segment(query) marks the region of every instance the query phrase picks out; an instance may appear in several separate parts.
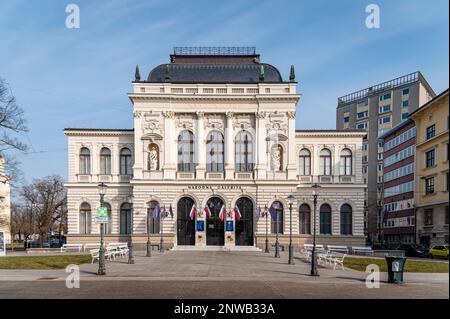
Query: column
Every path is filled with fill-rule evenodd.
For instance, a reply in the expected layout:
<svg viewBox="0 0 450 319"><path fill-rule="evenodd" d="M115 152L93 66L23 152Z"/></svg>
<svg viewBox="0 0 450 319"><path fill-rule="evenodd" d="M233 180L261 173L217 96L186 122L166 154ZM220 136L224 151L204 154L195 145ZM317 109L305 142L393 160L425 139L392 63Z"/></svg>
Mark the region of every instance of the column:
<svg viewBox="0 0 450 319"><path fill-rule="evenodd" d="M172 133L174 129L173 121L174 119L174 111L163 111L164 121L164 162L163 169L164 179L175 179L176 171L176 150L177 144L175 141Z"/></svg>
<svg viewBox="0 0 450 319"><path fill-rule="evenodd" d="M135 130L134 139L134 154L133 177L135 179L142 179L143 175L143 154L146 152L143 149L143 143L141 139L142 130L141 121L142 111L134 111L134 126Z"/></svg>
<svg viewBox="0 0 450 319"><path fill-rule="evenodd" d="M197 158L196 175L196 179L204 179L206 170L206 149L205 145L204 126L204 112L197 112L197 129L196 148L196 153L194 156L194 162Z"/></svg>
<svg viewBox="0 0 450 319"><path fill-rule="evenodd" d="M119 182L120 180L119 176L120 174L120 149L118 144L114 144L113 147L112 151L112 155L111 162L112 160L111 166L112 164L111 168L112 180L116 182Z"/></svg>
<svg viewBox="0 0 450 319"><path fill-rule="evenodd" d="M225 179L234 179L234 154L233 131L233 125L232 121L234 116L233 112L226 112L226 117L225 140Z"/></svg>
<svg viewBox="0 0 450 319"><path fill-rule="evenodd" d="M267 158L267 143L266 116L267 116L266 112L256 112L256 123L257 131L255 144L259 145L257 149L258 153L257 157L258 161L256 164L256 169L257 179L267 179L267 171L268 167Z"/></svg>
<svg viewBox="0 0 450 319"><path fill-rule="evenodd" d="M287 171L287 178L290 179L296 179L297 171L296 151L295 146L295 120L296 112L294 111L289 111L288 113L287 111L288 125L288 145L287 152L288 152L287 156L288 160Z"/></svg>

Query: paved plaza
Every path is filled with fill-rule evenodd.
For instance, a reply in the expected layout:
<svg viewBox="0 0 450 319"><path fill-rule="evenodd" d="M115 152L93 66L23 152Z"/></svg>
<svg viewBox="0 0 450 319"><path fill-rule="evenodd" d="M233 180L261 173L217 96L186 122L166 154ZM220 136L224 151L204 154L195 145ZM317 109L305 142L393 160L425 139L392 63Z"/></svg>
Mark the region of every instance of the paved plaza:
<svg viewBox="0 0 450 319"><path fill-rule="evenodd" d="M368 289L365 283L366 273L349 269L343 270L334 270L329 266L319 268L320 277L309 277L310 264L299 258L295 258L295 265L287 265L287 254L283 251L280 258L274 258L272 253L268 254L261 252L205 251L168 251L163 253L153 252L152 258L145 257L145 252L139 251L135 253L135 264L127 265L127 258L119 258L115 261L107 261L107 275L100 277L96 275L98 263L80 265L80 288L66 289L66 270L0 270L0 298L178 298L182 299L197 298L321 298L418 298L449 299L449 274L406 273L404 277L405 282L401 285L387 284L387 273L381 273L380 288Z"/></svg>

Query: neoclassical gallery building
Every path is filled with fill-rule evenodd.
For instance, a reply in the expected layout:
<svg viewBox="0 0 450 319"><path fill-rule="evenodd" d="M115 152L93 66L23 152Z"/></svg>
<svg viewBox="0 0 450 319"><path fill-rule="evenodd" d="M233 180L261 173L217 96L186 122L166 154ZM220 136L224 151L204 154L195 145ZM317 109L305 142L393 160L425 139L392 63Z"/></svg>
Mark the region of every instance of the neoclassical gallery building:
<svg viewBox="0 0 450 319"><path fill-rule="evenodd" d="M100 204L97 185L102 181L108 186L104 201L110 216L110 222L106 227L106 242L128 241L131 237L135 246L144 246L149 232L152 243L158 243L162 235L165 245L177 249L249 249L263 246L267 231L270 242L274 244L277 231L282 245L287 245L292 220L293 241L296 246L311 242L315 223L318 243L345 245L364 245L364 199L365 185L362 178L362 145L363 131L309 130L295 130L295 119L300 98L293 67L288 81L283 81L278 68L261 61L254 48L176 48L170 56L170 63L159 65L150 71L146 79L141 79L138 67L129 97L133 105L134 129L66 128L65 133L68 137L68 242L79 243L99 241L99 226L94 221L95 213ZM313 184L321 186L317 190L317 216L314 224ZM270 214L263 214L271 206L277 211L278 221ZM218 216L223 207L227 213L223 219ZM289 194L294 197L291 208L288 201ZM168 214L154 214L154 210L164 211ZM233 212L236 207L240 213L240 218ZM195 204L194 219L190 214ZM211 216L207 214L205 207L209 208Z"/></svg>

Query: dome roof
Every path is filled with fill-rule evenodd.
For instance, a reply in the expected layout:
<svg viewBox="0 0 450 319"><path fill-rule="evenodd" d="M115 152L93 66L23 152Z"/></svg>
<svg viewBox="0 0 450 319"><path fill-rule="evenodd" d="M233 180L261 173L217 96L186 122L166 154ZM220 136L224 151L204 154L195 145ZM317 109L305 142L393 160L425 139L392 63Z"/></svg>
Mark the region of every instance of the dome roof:
<svg viewBox="0 0 450 319"><path fill-rule="evenodd" d="M170 83L246 83L283 83L282 78L280 73L277 68L269 64L263 63L172 63L168 64L162 64L154 68L148 75L147 82L156 83L161 83L165 82ZM264 78L260 79L261 66L263 66L264 72Z"/></svg>

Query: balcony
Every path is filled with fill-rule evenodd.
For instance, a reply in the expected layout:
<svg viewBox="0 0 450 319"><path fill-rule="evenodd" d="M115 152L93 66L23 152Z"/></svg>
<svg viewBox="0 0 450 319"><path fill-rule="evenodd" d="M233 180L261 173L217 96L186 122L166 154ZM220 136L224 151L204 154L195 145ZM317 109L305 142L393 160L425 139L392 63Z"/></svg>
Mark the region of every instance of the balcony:
<svg viewBox="0 0 450 319"><path fill-rule="evenodd" d="M350 175L344 175L339 177L340 183L347 184L354 183L354 176Z"/></svg>
<svg viewBox="0 0 450 319"><path fill-rule="evenodd" d="M312 183L312 176L308 175L304 176L306 175L297 175L297 179L302 183Z"/></svg>
<svg viewBox="0 0 450 319"><path fill-rule="evenodd" d="M224 179L224 175L223 172L206 172L206 179L211 180L219 180Z"/></svg>
<svg viewBox="0 0 450 319"><path fill-rule="evenodd" d="M186 180L190 180L195 179L195 173L193 172L177 172L177 179Z"/></svg>
<svg viewBox="0 0 450 319"><path fill-rule="evenodd" d="M234 174L235 179L240 179L249 180L253 179L253 172L235 172L235 176Z"/></svg>
<svg viewBox="0 0 450 319"><path fill-rule="evenodd" d="M86 183L91 182L91 175L88 175L81 174L77 175L77 181L80 182Z"/></svg>
<svg viewBox="0 0 450 319"><path fill-rule="evenodd" d="M333 176L329 175L322 175L320 176L319 177L319 182L322 183L326 184L327 183L333 183Z"/></svg>
<svg viewBox="0 0 450 319"><path fill-rule="evenodd" d="M110 175L99 175L98 178L99 182L111 182L112 178L112 176Z"/></svg>
<svg viewBox="0 0 450 319"><path fill-rule="evenodd" d="M120 175L119 178L119 182L124 183L129 183L131 179L131 175Z"/></svg>

